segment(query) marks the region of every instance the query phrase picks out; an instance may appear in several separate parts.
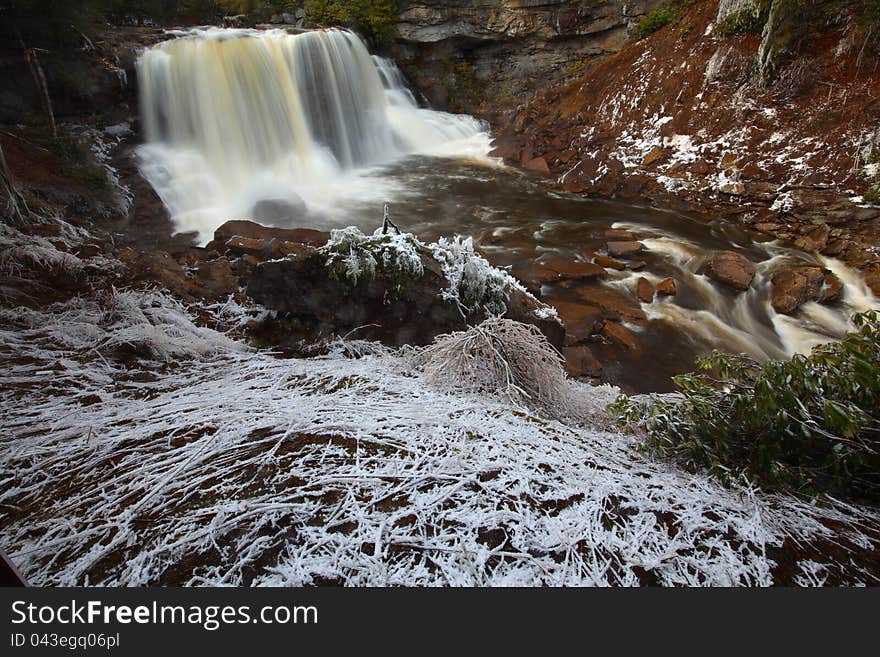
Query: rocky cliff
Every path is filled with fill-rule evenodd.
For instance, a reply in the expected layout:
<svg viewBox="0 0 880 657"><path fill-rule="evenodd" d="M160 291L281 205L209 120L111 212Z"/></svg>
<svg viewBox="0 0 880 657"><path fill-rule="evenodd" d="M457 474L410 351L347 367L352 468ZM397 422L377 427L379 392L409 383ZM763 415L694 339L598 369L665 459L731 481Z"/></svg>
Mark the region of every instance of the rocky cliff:
<svg viewBox="0 0 880 657"><path fill-rule="evenodd" d="M631 2L620 0L483 0L471 3L460 0L417 0L400 3L400 20L397 26L399 38L393 54L405 71L433 105L493 117L519 104L539 90L574 78L595 65L603 56L620 51L626 45L629 26L649 9L659 4L661 0L642 0Z"/></svg>

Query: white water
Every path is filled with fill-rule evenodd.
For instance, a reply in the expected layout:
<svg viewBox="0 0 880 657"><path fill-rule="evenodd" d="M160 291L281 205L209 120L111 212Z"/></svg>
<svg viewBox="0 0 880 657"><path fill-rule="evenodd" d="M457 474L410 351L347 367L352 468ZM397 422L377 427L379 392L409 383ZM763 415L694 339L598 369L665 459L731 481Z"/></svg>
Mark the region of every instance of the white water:
<svg viewBox="0 0 880 657"><path fill-rule="evenodd" d="M413 153L453 157L485 159L490 147L487 126L474 118L421 109L392 61L371 57L359 37L345 30L330 30L291 35L281 30L257 31L211 29L191 32L147 50L137 63L146 142L140 151L142 170L168 208L179 232L195 231L204 243L216 227L231 218L247 218L278 225L305 225L318 214L324 221L346 222L343 202L389 201L406 190L371 173L371 168Z"/></svg>

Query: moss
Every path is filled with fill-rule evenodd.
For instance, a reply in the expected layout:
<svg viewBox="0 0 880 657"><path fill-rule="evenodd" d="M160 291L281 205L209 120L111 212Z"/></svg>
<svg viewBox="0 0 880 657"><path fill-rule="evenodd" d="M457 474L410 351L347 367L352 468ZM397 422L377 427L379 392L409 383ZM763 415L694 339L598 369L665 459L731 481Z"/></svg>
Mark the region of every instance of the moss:
<svg viewBox="0 0 880 657"><path fill-rule="evenodd" d="M863 195L863 199L865 203L872 205L880 205L880 186L874 184L865 191Z"/></svg>
<svg viewBox="0 0 880 657"><path fill-rule="evenodd" d="M633 32L634 40L639 41L646 38L660 29L667 25L678 23L682 17L682 12L679 2L669 2L655 8L643 16L636 25Z"/></svg>
<svg viewBox="0 0 880 657"><path fill-rule="evenodd" d="M474 106L480 103L484 95L484 86L477 76L475 67L467 61L461 60L455 61L447 59L444 63L445 74L443 80L443 85L446 91L448 107L455 111L465 111L472 110Z"/></svg>
<svg viewBox="0 0 880 657"><path fill-rule="evenodd" d="M581 59L571 63L565 68L564 73L566 77L577 77L581 75L585 71L587 64L586 60Z"/></svg>
<svg viewBox="0 0 880 657"><path fill-rule="evenodd" d="M731 13L716 25L715 34L722 38L731 38L737 36L749 34L760 34L767 19L770 7L770 0L761 0L752 7Z"/></svg>
<svg viewBox="0 0 880 657"><path fill-rule="evenodd" d="M52 138L49 143L49 150L61 159L61 170L64 175L83 183L96 190L107 190L110 186L110 181L106 168L95 162L88 148L80 141L68 134L62 133Z"/></svg>

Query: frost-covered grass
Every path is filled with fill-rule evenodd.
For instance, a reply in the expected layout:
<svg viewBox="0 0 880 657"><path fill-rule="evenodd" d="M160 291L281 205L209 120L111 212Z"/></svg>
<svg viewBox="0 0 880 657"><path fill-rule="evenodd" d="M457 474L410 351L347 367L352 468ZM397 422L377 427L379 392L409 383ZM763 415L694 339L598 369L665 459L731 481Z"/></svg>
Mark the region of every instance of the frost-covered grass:
<svg viewBox="0 0 880 657"><path fill-rule="evenodd" d="M783 581L877 583L859 564L879 546L880 514L842 505L813 506L794 499L722 487L709 477L691 475L636 454L633 437L552 420L502 400L435 389L394 352L354 345L361 358L346 358L341 349L322 358L290 360L218 346L181 362L113 360L113 352L94 348L102 339L77 339L82 301L42 313L4 314L0 346L0 523L0 544L34 584L352 584L402 585L769 584L774 581L774 557L793 548L805 553L787 565ZM149 310L136 303L149 324L178 327L191 323L180 306L154 298ZM107 307L101 329L111 333L113 309Z"/></svg>

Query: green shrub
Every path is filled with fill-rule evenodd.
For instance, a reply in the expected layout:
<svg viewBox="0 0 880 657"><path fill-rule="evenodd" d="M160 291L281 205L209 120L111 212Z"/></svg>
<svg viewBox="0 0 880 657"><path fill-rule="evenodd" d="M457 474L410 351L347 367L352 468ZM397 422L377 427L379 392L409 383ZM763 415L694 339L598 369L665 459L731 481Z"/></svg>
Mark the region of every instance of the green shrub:
<svg viewBox="0 0 880 657"><path fill-rule="evenodd" d="M365 35L378 45L387 45L392 42L396 34L397 9L395 0L305 0L304 9L308 23L313 26L342 26L351 28Z"/></svg>
<svg viewBox="0 0 880 657"><path fill-rule="evenodd" d="M876 183L866 190L863 194L863 202L873 205L880 205L880 188Z"/></svg>
<svg viewBox="0 0 880 657"><path fill-rule="evenodd" d="M678 3L672 2L657 7L643 16L635 26L633 34L637 41L644 39L668 24L674 24L680 22L682 15Z"/></svg>
<svg viewBox="0 0 880 657"><path fill-rule="evenodd" d="M842 341L816 347L809 356L797 355L789 360L758 363L747 357L716 353L698 361L698 371L673 379L683 395L681 399L654 397L648 402L637 402L623 396L608 408L622 424L637 423L646 429L649 437L644 447L694 468L703 467L728 482L740 476L772 488L787 488L807 495L822 492L880 501L880 316L874 311L854 316L857 331L846 336Z"/></svg>

